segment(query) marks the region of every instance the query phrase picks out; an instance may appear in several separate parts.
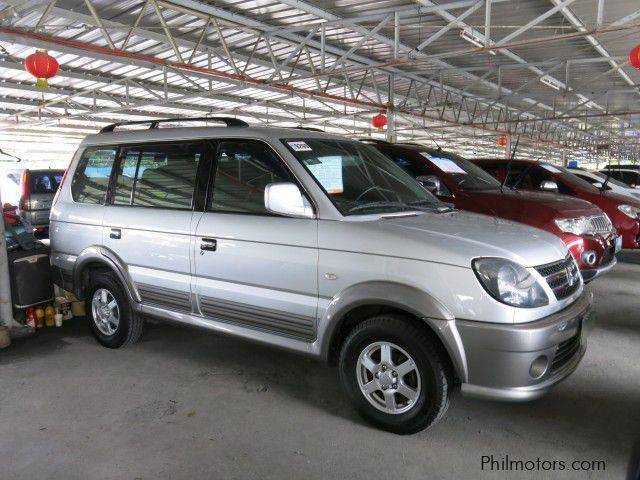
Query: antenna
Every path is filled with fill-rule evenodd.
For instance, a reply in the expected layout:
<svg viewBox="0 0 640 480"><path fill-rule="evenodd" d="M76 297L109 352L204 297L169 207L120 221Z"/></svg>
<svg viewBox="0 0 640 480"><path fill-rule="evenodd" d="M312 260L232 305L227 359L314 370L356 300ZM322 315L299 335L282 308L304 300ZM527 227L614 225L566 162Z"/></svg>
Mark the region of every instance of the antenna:
<svg viewBox="0 0 640 480"><path fill-rule="evenodd" d="M513 160L517 151L520 139L520 135L518 135L515 146L510 156L509 161L507 165L507 170L505 174L505 176L501 184L500 189L501 193L503 193L503 190L508 178L511 168Z"/></svg>

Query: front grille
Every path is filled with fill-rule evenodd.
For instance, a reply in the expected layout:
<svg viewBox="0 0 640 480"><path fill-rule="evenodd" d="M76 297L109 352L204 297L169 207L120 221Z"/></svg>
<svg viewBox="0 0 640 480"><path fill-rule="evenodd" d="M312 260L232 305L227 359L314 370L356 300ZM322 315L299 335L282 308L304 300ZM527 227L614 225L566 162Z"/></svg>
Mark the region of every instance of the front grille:
<svg viewBox="0 0 640 480"><path fill-rule="evenodd" d="M580 275L576 264L570 253L564 260L537 267L536 269L545 279L558 300L566 298L578 290L580 286Z"/></svg>
<svg viewBox="0 0 640 480"><path fill-rule="evenodd" d="M581 331L581 321L576 334L569 339L560 343L557 348L551 367L551 374L559 370L573 359L580 349Z"/></svg>
<svg viewBox="0 0 640 480"><path fill-rule="evenodd" d="M592 227L596 233L607 233L611 232L612 228L612 224L606 216L601 215L599 216L595 216L590 218L590 223Z"/></svg>

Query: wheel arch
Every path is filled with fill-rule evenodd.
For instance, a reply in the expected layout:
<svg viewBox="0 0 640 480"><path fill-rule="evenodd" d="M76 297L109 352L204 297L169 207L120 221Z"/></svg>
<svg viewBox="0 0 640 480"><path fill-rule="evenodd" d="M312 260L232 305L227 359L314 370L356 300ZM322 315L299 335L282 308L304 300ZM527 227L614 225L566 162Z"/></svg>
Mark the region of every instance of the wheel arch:
<svg viewBox="0 0 640 480"><path fill-rule="evenodd" d="M75 295L79 298L84 298L86 293L86 288L91 272L97 269L107 269L116 274L132 303L137 304L141 302L141 298L128 272L128 268L122 259L114 252L104 247L98 246L90 246L84 250L77 258L74 266L73 275L73 290Z"/></svg>
<svg viewBox="0 0 640 480"><path fill-rule="evenodd" d="M361 322L370 317L382 313L395 313L400 314L435 338L447 354L457 378L464 382L467 378L467 364L461 339L455 326L455 317L443 304L427 293L412 286L388 282L367 282L347 288L333 298L320 322L319 329L322 333L318 338L320 353L330 364L335 364L342 343L350 331Z"/></svg>

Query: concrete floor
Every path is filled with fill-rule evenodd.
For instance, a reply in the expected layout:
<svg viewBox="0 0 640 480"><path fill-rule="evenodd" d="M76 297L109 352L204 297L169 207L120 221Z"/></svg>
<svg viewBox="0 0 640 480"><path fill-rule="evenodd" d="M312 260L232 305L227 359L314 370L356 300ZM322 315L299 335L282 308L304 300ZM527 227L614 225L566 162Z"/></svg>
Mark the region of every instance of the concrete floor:
<svg viewBox="0 0 640 480"><path fill-rule="evenodd" d="M610 274L591 284L596 296L596 324L585 359L575 374L544 398L529 404L502 404L464 399L456 392L446 419L431 430L406 438L375 430L357 418L338 386L334 369L293 355L202 332L170 326L150 325L141 343L119 351L99 347L82 321L71 321L61 329L46 330L34 337L20 340L0 354L0 479L94 479L235 478L239 479L288 478L416 478L623 478L631 445L640 432L640 264L620 263ZM605 460L605 473L565 472L512 474L481 471L481 455L536 460Z"/></svg>

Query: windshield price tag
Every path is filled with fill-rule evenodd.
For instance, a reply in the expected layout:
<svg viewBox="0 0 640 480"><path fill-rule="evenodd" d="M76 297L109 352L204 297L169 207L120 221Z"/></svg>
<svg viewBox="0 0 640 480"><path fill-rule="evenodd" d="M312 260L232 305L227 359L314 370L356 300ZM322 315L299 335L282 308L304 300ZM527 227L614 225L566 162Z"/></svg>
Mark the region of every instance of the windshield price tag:
<svg viewBox="0 0 640 480"><path fill-rule="evenodd" d="M295 151L297 152L304 151L312 151L311 147L310 147L303 141L294 141L290 142L287 142L290 147Z"/></svg>
<svg viewBox="0 0 640 480"><path fill-rule="evenodd" d="M313 175L329 194L335 194L344 192L343 177L343 159L339 156L319 157L318 162L313 164L307 164L307 167Z"/></svg>
<svg viewBox="0 0 640 480"><path fill-rule="evenodd" d="M452 160L448 158L432 156L426 152L421 152L421 156L422 155L429 160L438 168L442 171L446 173L467 174L467 172Z"/></svg>

